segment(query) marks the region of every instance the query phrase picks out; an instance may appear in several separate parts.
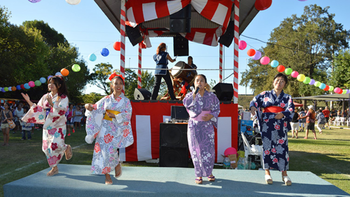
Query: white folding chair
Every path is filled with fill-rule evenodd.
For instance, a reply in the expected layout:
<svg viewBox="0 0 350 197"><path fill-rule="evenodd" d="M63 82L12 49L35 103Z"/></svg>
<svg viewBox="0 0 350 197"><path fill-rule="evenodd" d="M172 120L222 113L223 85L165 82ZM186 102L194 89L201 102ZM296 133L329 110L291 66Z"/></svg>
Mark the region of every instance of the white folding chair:
<svg viewBox="0 0 350 197"><path fill-rule="evenodd" d="M338 126L339 122L339 118L341 118L337 116L334 120L332 124L336 126Z"/></svg>
<svg viewBox="0 0 350 197"><path fill-rule="evenodd" d="M340 125L344 126L345 124L345 117L340 117L339 121L339 125Z"/></svg>
<svg viewBox="0 0 350 197"><path fill-rule="evenodd" d="M258 145L254 145L254 147L251 145L249 143L243 132L241 132L242 139L244 144L245 156L248 160L248 156L251 155L255 155L260 156L261 164L262 168L264 163L263 158L263 147Z"/></svg>

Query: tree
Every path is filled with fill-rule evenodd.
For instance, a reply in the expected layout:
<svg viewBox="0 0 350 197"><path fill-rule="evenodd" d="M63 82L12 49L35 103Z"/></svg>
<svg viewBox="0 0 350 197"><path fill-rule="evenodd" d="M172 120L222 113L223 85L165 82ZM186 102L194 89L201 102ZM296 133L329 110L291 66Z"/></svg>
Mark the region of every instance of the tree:
<svg viewBox="0 0 350 197"><path fill-rule="evenodd" d="M111 64L107 63L102 63L95 65L95 67L93 68L93 72L91 75L92 80L90 82L91 84L96 85L96 86L104 91L106 95L110 94L109 83L110 82L107 82L108 77L112 74L113 70L112 72L113 67Z"/></svg>
<svg viewBox="0 0 350 197"><path fill-rule="evenodd" d="M348 50L344 51L341 51L337 56L334 61L334 71L332 74L331 81L334 86L334 87L345 88L349 88L350 86L350 75L349 77L350 69L350 51Z"/></svg>
<svg viewBox="0 0 350 197"><path fill-rule="evenodd" d="M93 93L82 95L80 96L80 100L82 100L81 104L82 103L94 103L98 102L102 97L103 99L103 95L100 95L102 94L91 92Z"/></svg>
<svg viewBox="0 0 350 197"><path fill-rule="evenodd" d="M332 66L333 54L337 54L342 49L348 47L347 39L349 38L350 32L343 29L342 25L334 21L334 14L327 13L330 7L322 8L316 4L304 7L304 12L299 18L295 15L282 21L279 27L275 28L272 32L267 46L261 50L272 59L278 60L280 64L302 73L311 78L327 83L330 76L327 74L327 70L330 70ZM273 78L277 73L276 69L266 66L259 65L259 61L250 60L249 65L249 70L243 73L240 85L246 85L250 84L250 88L258 92L265 90L272 89L272 84ZM302 84L294 79L291 79L285 90L285 91L293 96L303 96L326 93L324 91L312 86Z"/></svg>

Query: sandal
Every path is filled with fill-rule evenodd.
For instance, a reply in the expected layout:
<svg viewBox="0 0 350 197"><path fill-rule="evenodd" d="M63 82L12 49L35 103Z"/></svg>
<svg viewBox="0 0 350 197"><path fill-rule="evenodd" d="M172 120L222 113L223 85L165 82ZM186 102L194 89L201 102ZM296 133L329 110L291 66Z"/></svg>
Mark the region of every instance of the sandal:
<svg viewBox="0 0 350 197"><path fill-rule="evenodd" d="M113 183L113 182L109 174L107 174L105 174L106 177L105 182L106 185L112 185ZM108 179L107 176L107 175L108 175Z"/></svg>
<svg viewBox="0 0 350 197"><path fill-rule="evenodd" d="M283 181L285 185L290 186L292 184L291 179L287 176L282 176L282 181Z"/></svg>
<svg viewBox="0 0 350 197"><path fill-rule="evenodd" d="M72 158L73 154L72 153L72 149L70 145L67 145L66 151L65 152L65 156L66 160L70 160Z"/></svg>
<svg viewBox="0 0 350 197"><path fill-rule="evenodd" d="M215 176L211 175L209 176L208 177L208 181L213 182L215 181Z"/></svg>
<svg viewBox="0 0 350 197"><path fill-rule="evenodd" d="M59 173L57 172L59 172L57 167L55 168L54 166L47 174L47 176L53 176L57 174Z"/></svg>
<svg viewBox="0 0 350 197"><path fill-rule="evenodd" d="M196 178L195 181L196 184L202 184L203 180L202 182L202 178Z"/></svg>
<svg viewBox="0 0 350 197"><path fill-rule="evenodd" d="M117 178L121 176L122 174L122 167L120 162L115 168L115 178ZM119 166L120 166L118 171L117 169L118 165ZM119 172L118 174L116 173Z"/></svg>
<svg viewBox="0 0 350 197"><path fill-rule="evenodd" d="M265 182L268 184L273 184L273 181L271 176L270 175L266 175L265 173Z"/></svg>

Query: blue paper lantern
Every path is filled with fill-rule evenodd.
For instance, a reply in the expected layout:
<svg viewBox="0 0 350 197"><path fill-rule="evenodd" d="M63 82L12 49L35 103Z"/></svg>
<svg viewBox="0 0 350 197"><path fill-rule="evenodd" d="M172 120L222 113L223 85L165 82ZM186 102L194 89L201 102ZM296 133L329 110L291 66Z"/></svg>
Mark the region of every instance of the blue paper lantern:
<svg viewBox="0 0 350 197"><path fill-rule="evenodd" d="M321 83L319 87L321 90L322 88L322 90L326 88L326 84L322 83Z"/></svg>
<svg viewBox="0 0 350 197"><path fill-rule="evenodd" d="M25 83L24 86L26 89L30 89L30 87L28 83Z"/></svg>
<svg viewBox="0 0 350 197"><path fill-rule="evenodd" d="M95 54L93 52L91 55L90 53L89 60L91 61L95 61L97 58Z"/></svg>
<svg viewBox="0 0 350 197"><path fill-rule="evenodd" d="M21 88L20 85L17 85L16 88L18 90L22 89Z"/></svg>
<svg viewBox="0 0 350 197"><path fill-rule="evenodd" d="M279 62L276 60L274 60L271 62L271 66L275 68L279 65Z"/></svg>
<svg viewBox="0 0 350 197"><path fill-rule="evenodd" d="M41 77L40 80L41 83L45 83L46 81L47 80L43 77Z"/></svg>
<svg viewBox="0 0 350 197"><path fill-rule="evenodd" d="M48 80L52 77L54 76L50 75L47 77L47 81Z"/></svg>
<svg viewBox="0 0 350 197"><path fill-rule="evenodd" d="M61 72L56 72L55 76L62 76Z"/></svg>
<svg viewBox="0 0 350 197"><path fill-rule="evenodd" d="M109 55L109 50L107 48L103 48L101 52L101 55L105 57Z"/></svg>

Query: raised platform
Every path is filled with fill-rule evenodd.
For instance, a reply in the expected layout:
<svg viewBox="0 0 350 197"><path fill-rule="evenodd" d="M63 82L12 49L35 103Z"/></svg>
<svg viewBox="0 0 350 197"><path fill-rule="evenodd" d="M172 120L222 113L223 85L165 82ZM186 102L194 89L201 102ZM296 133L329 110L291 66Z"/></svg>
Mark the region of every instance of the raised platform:
<svg viewBox="0 0 350 197"><path fill-rule="evenodd" d="M113 185L104 185L105 177L100 175L90 175L90 166L86 165L75 165L59 164L60 173L52 177L47 177L46 174L50 169L46 169L16 181L4 185L4 197L11 197L25 196L27 197L48 196L52 197L71 196L79 197L80 196L88 197L105 196L153 196L165 196L169 197L188 196L266 196L328 196L350 196L350 195L333 185L310 172L292 171L288 173L293 182L292 186L287 186L283 185L280 172L276 171L270 172L274 180L273 185L266 185L264 181L264 171L214 169L214 174L217 180L214 182L208 182L205 178L202 185L198 185L194 183L194 169L188 168L143 167L123 167L123 175L117 179L113 179Z"/></svg>

